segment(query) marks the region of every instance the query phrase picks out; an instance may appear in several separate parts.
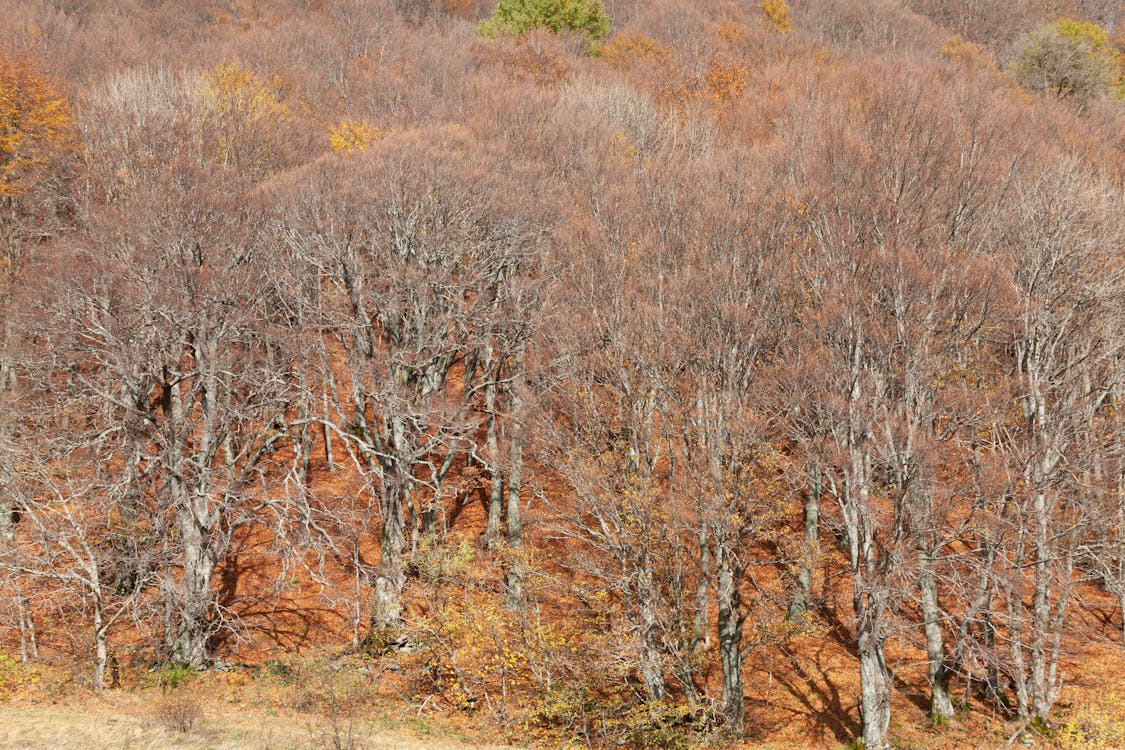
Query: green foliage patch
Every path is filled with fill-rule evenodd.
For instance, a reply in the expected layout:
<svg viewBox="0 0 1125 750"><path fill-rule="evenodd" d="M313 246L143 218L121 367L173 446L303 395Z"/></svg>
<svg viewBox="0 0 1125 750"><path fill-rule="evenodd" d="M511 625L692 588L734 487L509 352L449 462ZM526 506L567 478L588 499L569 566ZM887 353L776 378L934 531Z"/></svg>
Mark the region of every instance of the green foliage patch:
<svg viewBox="0 0 1125 750"><path fill-rule="evenodd" d="M611 23L601 0L500 0L491 17L480 24L477 31L480 35L491 38L500 33L522 34L537 28L547 29L555 33L569 30L583 34L592 47L609 33Z"/></svg>

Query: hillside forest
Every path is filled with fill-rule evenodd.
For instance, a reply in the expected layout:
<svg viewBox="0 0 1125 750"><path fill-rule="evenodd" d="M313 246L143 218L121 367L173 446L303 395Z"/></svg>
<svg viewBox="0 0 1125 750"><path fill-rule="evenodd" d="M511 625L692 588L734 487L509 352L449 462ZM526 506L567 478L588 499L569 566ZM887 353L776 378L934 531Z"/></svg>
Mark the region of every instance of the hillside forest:
<svg viewBox="0 0 1125 750"><path fill-rule="evenodd" d="M65 670L72 691L139 690L152 675L281 674L312 653L365 682L357 698L460 719L495 738L554 746L666 748L795 737L805 746L1125 745L1125 57L1121 0L408 0L2 0L0 11L0 670Z"/></svg>

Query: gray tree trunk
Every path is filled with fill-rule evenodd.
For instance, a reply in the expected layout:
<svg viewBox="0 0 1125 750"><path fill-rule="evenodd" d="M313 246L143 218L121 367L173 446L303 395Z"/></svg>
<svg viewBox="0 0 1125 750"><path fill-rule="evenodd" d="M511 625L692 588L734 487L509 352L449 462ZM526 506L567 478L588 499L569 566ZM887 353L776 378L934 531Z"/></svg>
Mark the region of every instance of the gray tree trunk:
<svg viewBox="0 0 1125 750"><path fill-rule="evenodd" d="M886 740L891 714L891 678L885 662L884 647L884 636L881 630L878 605L869 601L869 594L863 593L863 581L856 581L856 592L852 598L857 620L857 641L860 664L862 738L864 750L883 750L888 747Z"/></svg>
<svg viewBox="0 0 1125 750"><path fill-rule="evenodd" d="M17 603L20 637L21 662L26 663L31 659L38 659L37 641L35 625L25 596L17 580L14 584Z"/></svg>
<svg viewBox="0 0 1125 750"><path fill-rule="evenodd" d="M497 405L497 392L496 373L490 371L485 375L490 379L485 388L485 409L487 417L487 427L486 446L491 477L485 539L486 549L493 550L499 546L504 485L500 468Z"/></svg>
<svg viewBox="0 0 1125 750"><path fill-rule="evenodd" d="M389 479L389 485L384 488L380 496L382 517L380 563L375 579L373 607L371 617L370 645L383 645L394 638L394 634L402 625L401 593L405 584L404 561L405 537L405 518L404 513L405 489L400 481Z"/></svg>
<svg viewBox="0 0 1125 750"><path fill-rule="evenodd" d="M819 523L820 501L823 490L819 469L814 466L809 467L809 483L804 508L804 548L802 552L801 568L798 574L798 589L790 606L788 617L791 621L802 622L805 618L812 592L813 570L819 548Z"/></svg>
<svg viewBox="0 0 1125 750"><path fill-rule="evenodd" d="M643 569L638 572L639 618L641 641L640 648L639 667L648 702L662 702L666 696L662 653L660 646L658 604L653 581L653 574L649 563L646 559Z"/></svg>
<svg viewBox="0 0 1125 750"><path fill-rule="evenodd" d="M332 433L327 418L329 414L329 409L328 390L326 385L322 391L322 407L325 420L322 426L322 435L324 443L326 470L330 472L335 470L332 440Z"/></svg>
<svg viewBox="0 0 1125 750"><path fill-rule="evenodd" d="M177 515L183 548L183 596L177 632L172 650L173 661L198 670L204 669L208 666L210 658L209 645L213 596L212 589L212 579L216 563L216 556L212 548L209 529L206 525L206 498L197 498L187 507L181 507Z"/></svg>
<svg viewBox="0 0 1125 750"><path fill-rule="evenodd" d="M711 557L708 524L704 521L700 521L697 533L697 540L700 557L700 573L696 591L694 630L692 646L693 652L698 653L709 648L711 644L711 634L708 626L709 608L709 582L711 578Z"/></svg>
<svg viewBox="0 0 1125 750"><path fill-rule="evenodd" d="M506 607L513 609L521 608L524 604L523 579L524 573L519 553L522 543L522 528L521 483L523 456L522 422L519 415L522 404L518 389L514 383L510 393L511 414L509 472L507 494L507 540L510 551L510 557L507 568ZM517 354L513 362L513 370L518 371L521 366L521 357Z"/></svg>
<svg viewBox="0 0 1125 750"><path fill-rule="evenodd" d="M108 658L106 635L107 628L104 621L104 615L101 601L95 600L94 605L93 626L95 642L95 668L94 685L96 690L100 691L105 688L105 681Z"/></svg>
<svg viewBox="0 0 1125 750"><path fill-rule="evenodd" d="M5 320L0 335L0 406L5 393L14 383L14 370L11 365L11 359L4 353L10 338L10 321ZM0 493L2 493L4 485L10 475L4 452L11 439L11 426L2 419L4 414L0 413ZM6 495L0 494L0 538L11 539L13 532L11 521L12 517L13 507Z"/></svg>
<svg viewBox="0 0 1125 750"><path fill-rule="evenodd" d="M920 596L928 664L928 676L931 689L931 715L949 719L954 715L953 707L949 691L949 672L945 658L943 635L940 627L941 613L938 601L937 590L933 559L923 544L917 550L918 559Z"/></svg>
<svg viewBox="0 0 1125 750"><path fill-rule="evenodd" d="M742 597L737 574L728 541L715 539L715 555L717 578L717 590L716 595L718 607L717 624L722 680L722 697L723 713L728 725L737 736L742 734L744 722L744 702L741 655L744 615L742 608Z"/></svg>

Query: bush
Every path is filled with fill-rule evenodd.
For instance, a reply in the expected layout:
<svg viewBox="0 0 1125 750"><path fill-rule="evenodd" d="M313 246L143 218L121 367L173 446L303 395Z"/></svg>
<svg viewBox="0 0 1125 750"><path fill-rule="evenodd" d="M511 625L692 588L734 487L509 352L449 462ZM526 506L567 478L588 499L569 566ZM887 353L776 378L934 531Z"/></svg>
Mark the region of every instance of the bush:
<svg viewBox="0 0 1125 750"><path fill-rule="evenodd" d="M188 666L170 662L162 666L151 674L156 686L166 693L170 690L175 690L186 684L196 676L195 670Z"/></svg>
<svg viewBox="0 0 1125 750"><path fill-rule="evenodd" d="M39 663L24 663L19 659L0 652L0 702L10 701L15 698L34 701L58 701L74 688L74 675L67 670Z"/></svg>
<svg viewBox="0 0 1125 750"><path fill-rule="evenodd" d="M1125 706L1125 696L1112 692L1107 696L1103 696L1100 705L1083 705L1073 711L1054 733L1054 742L1062 750L1100 750L1125 746L1125 714L1122 710Z"/></svg>
<svg viewBox="0 0 1125 750"><path fill-rule="evenodd" d="M188 691L172 690L161 695L157 702L155 709L156 718L165 728L185 734L191 731L196 722L202 717L202 707Z"/></svg>
<svg viewBox="0 0 1125 750"><path fill-rule="evenodd" d="M1119 96L1123 94L1121 53L1109 44L1106 30L1093 24L1062 18L1031 33L1020 48L1012 65L1012 71L1020 85L1029 90L1052 94L1060 98L1081 101L1099 98L1111 94Z"/></svg>
<svg viewBox="0 0 1125 750"><path fill-rule="evenodd" d="M500 0L491 18L481 23L477 31L483 36L492 37L501 32L521 34L537 28L544 28L556 33L569 30L583 34L591 48L609 33L610 21L601 0Z"/></svg>
<svg viewBox="0 0 1125 750"><path fill-rule="evenodd" d="M306 726L313 747L324 747L336 750L353 750L359 746L365 733L357 718L370 708L369 701L376 677L370 670L370 663L360 657L338 656L330 650L322 650L300 658L290 666L296 678L293 708L311 715Z"/></svg>

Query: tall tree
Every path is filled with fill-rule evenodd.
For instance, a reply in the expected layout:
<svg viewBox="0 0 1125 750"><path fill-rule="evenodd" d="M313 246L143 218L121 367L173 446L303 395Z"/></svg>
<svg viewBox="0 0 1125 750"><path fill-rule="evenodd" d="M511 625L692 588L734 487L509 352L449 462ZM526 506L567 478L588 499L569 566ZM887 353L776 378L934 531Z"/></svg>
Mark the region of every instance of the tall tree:
<svg viewBox="0 0 1125 750"><path fill-rule="evenodd" d="M123 439L90 459L120 465L139 496L154 496L174 519L177 564L164 579L170 607L166 628L168 658L200 669L209 663L211 637L232 624L217 603L212 581L238 530L258 520L258 512L272 502L269 483L291 469L277 450L290 440L293 356L285 327L262 289L269 261L259 240L259 221L226 175L181 164L164 180L100 210L92 218L86 238L68 254L68 272L58 278L51 307L53 342L65 364L83 363L73 388L106 404L106 429L119 433Z"/></svg>
<svg viewBox="0 0 1125 750"><path fill-rule="evenodd" d="M1014 401L1020 418L1008 424L1002 441L1015 478L1005 516L1009 523L1007 559L1022 563L1009 566L1004 581L1010 664L1019 716L1025 719L1046 718L1058 697L1062 682L1060 667L1064 628L1076 585L1076 562L1085 528L1092 520L1090 474L1083 466L1095 457L1081 455L1087 434L1116 391L1125 340L1121 338L1125 275L1118 255L1124 238L1119 196L1076 162L1064 161L1035 177L1013 213L1009 240L1012 304L1008 330Z"/></svg>
<svg viewBox="0 0 1125 750"><path fill-rule="evenodd" d="M511 278L533 257L538 236L533 227L502 205L499 194L466 158L453 163L424 146L398 155L388 147L325 164L294 190L286 230L288 247L316 278L317 299L309 320L325 334L321 377L330 387L330 412L323 417L353 451L354 464L378 498L381 515L380 552L369 638L373 647L395 640L401 621L408 527L432 534L442 521L443 487L456 456L467 449L478 422L473 409L478 391L497 380L496 362L482 374L476 359L509 311L498 302Z"/></svg>

